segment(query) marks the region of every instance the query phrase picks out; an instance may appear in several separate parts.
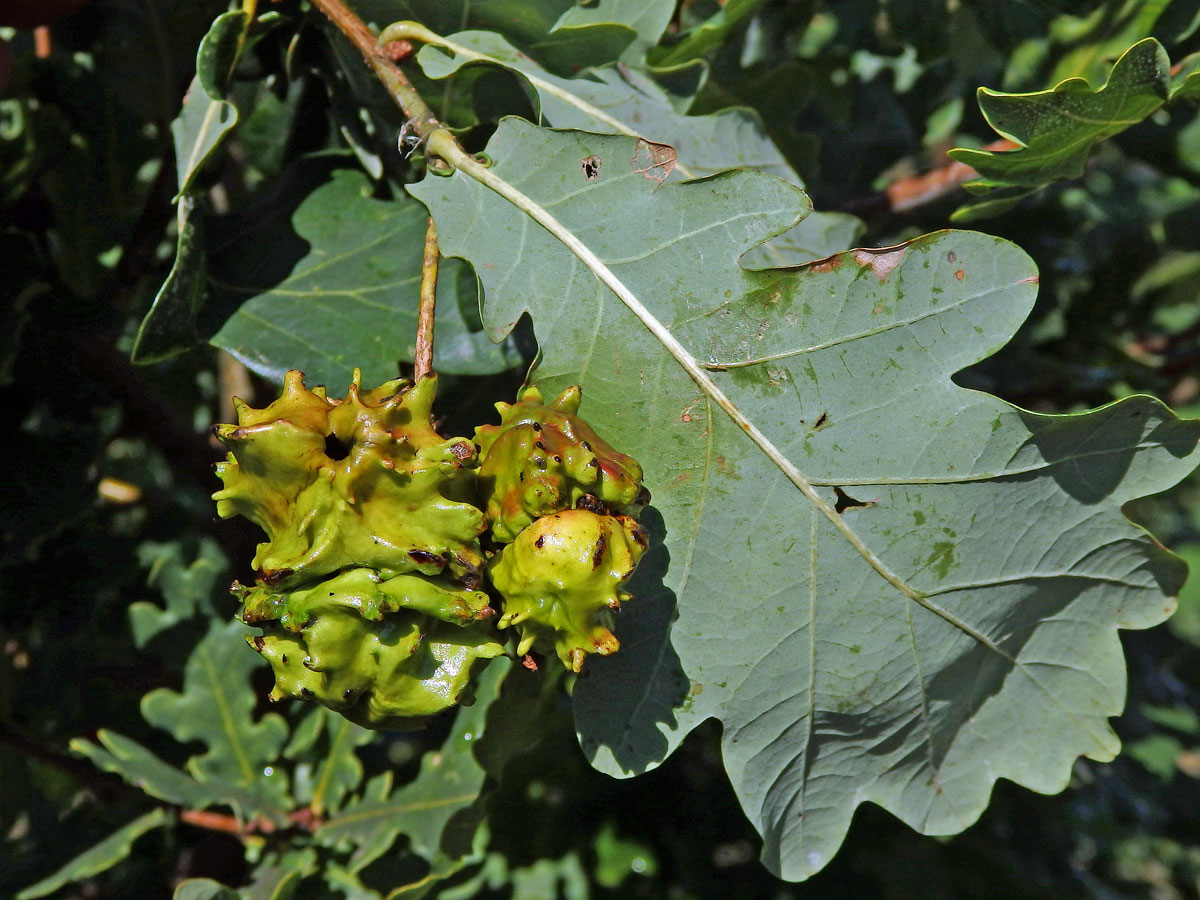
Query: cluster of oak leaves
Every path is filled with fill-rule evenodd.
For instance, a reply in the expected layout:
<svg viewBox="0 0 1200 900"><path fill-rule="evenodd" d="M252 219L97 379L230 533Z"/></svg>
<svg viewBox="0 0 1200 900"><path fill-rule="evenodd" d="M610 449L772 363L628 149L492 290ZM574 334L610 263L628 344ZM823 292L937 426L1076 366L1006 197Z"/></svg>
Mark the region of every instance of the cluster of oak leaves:
<svg viewBox="0 0 1200 900"><path fill-rule="evenodd" d="M250 587L234 583L243 621L264 631L247 639L271 664L276 678L271 699L291 697L317 701L362 725L377 728L413 727L470 696L472 673L506 650L506 637L516 632L516 654L554 651L567 667L578 672L588 653L611 654L620 646L610 629L612 612L628 596L619 590L648 546L646 531L634 518L648 500L638 462L611 448L578 415L580 389L570 388L548 405L533 387L515 404L499 403L501 424L479 426L472 439L439 436L430 417L438 379L397 380L363 391L357 370L345 399L330 399L323 388L306 389L299 371L291 371L280 398L261 410L237 402L238 425L217 425L213 431L231 452L216 468L224 486L214 497L221 517L246 516L267 533L253 560L257 583Z"/></svg>

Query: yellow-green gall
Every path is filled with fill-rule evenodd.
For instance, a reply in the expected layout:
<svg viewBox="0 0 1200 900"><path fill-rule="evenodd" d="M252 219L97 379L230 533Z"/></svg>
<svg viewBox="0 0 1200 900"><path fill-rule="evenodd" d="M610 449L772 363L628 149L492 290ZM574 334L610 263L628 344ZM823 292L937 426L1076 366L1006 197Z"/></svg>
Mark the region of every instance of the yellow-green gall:
<svg viewBox="0 0 1200 900"><path fill-rule="evenodd" d="M473 444L464 438L442 438L431 426L431 408L437 386L434 376L417 383L397 379L370 391L361 391L357 370L345 400L328 399L323 389L307 390L298 371L288 372L282 397L261 411L239 403L237 425L217 425L213 432L230 450L227 460L216 467L225 488L214 495L220 517L243 515L260 525L267 534L253 561L259 580L282 589L299 586L349 567L451 576L468 586L478 586L483 559L477 539L485 527L481 510L456 498L470 495L476 458Z"/></svg>
<svg viewBox="0 0 1200 900"><path fill-rule="evenodd" d="M491 561L489 572L493 585L502 598L503 610L498 627L518 627L521 636L517 652L524 653L533 648L553 648L565 666L578 673L588 653L607 655L616 652L620 644L611 630L612 614L628 596L618 589L631 576L648 543L646 531L632 517L602 515L583 509L572 509L542 517L525 529Z"/></svg>
<svg viewBox="0 0 1200 900"><path fill-rule="evenodd" d="M517 404L497 403L501 424L477 427L474 440L480 448L481 463L478 473L485 508L495 540L507 543L540 517L584 503L612 512L634 514L644 505L647 496L642 485L642 469L634 459L614 449L577 415L582 395L578 387L569 388L546 405L538 388L527 388Z"/></svg>
<svg viewBox="0 0 1200 900"><path fill-rule="evenodd" d="M243 601L243 621L263 628L263 635L248 638L249 643L270 662L276 679L271 699L295 698L316 701L365 726L376 728L404 728L422 725L425 719L470 697L470 679L477 662L502 654L503 646L483 623L493 615L484 593L455 589L418 574L381 579L376 572L359 568L293 592L278 592L264 586L236 589Z"/></svg>

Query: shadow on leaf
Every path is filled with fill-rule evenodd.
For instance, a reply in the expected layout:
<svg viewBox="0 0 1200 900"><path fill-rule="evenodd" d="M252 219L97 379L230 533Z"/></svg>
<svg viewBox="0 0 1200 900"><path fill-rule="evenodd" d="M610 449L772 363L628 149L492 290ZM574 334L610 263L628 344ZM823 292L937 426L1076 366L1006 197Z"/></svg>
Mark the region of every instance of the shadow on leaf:
<svg viewBox="0 0 1200 900"><path fill-rule="evenodd" d="M691 685L670 642L671 623L677 618L675 594L664 585L670 557L664 544L665 528L661 514L652 506L646 509L639 520L650 532L650 546L628 587L634 598L623 607L617 619L616 633L621 641L621 651L610 657L590 657L574 689L575 724L584 754L593 765L602 749L608 752L623 771L635 774L660 763L668 753L668 742L659 726L676 727L675 710L684 703Z"/></svg>

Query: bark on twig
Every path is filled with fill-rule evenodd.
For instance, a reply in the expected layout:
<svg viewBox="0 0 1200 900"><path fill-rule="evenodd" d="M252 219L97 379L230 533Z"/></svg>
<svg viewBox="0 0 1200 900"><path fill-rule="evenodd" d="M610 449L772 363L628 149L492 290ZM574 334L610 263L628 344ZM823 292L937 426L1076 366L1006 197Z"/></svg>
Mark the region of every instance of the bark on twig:
<svg viewBox="0 0 1200 900"><path fill-rule="evenodd" d="M420 300L414 363L414 381L430 375L433 371L433 350L436 292L439 252L434 221L430 216L427 221L419 296Z"/></svg>

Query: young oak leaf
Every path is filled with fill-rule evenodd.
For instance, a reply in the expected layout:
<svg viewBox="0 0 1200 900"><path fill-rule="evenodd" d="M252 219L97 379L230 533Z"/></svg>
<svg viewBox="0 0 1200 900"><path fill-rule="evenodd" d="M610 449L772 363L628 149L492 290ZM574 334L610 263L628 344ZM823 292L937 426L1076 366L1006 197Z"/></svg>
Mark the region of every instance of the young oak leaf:
<svg viewBox="0 0 1200 900"><path fill-rule="evenodd" d="M214 623L207 635L194 647L185 667L183 693L160 687L144 696L141 705L143 717L151 724L167 730L179 741L202 740L207 746L207 751L188 760L187 769L200 782L212 779L234 784L272 804L289 804L285 774L271 766L277 760L288 733L287 725L279 714L269 713L256 720L252 714L257 701L249 680L250 672L262 664L258 657L245 651L243 636L247 630L240 622Z"/></svg>
<svg viewBox="0 0 1200 900"><path fill-rule="evenodd" d="M993 130L1018 144L1017 150L995 151L955 148L948 155L973 167L980 175L964 186L984 198L961 207L954 215L959 220L1002 213L1035 189L1057 180L1080 177L1096 145L1139 123L1173 98L1171 67L1166 51L1156 39L1148 38L1132 45L1114 64L1105 84L1094 91L1087 80L1078 76L1061 81L1053 89L1026 93L1007 93L980 88L977 95L980 108ZM1190 93L1177 85L1178 97Z"/></svg>
<svg viewBox="0 0 1200 900"><path fill-rule="evenodd" d="M723 722L723 760L745 812L763 835L765 863L786 879L805 879L832 859L859 804L874 801L925 834L958 832L978 818L998 777L1042 791L1061 790L1078 755L1109 760L1120 746L1106 720L1123 708L1125 676L1117 628L1148 628L1170 614L1183 566L1120 513L1124 501L1168 488L1196 467L1200 423L1180 421L1155 400L1139 396L1080 416L1039 416L954 384L951 375L1001 348L1028 314L1036 294L1036 268L1025 253L1003 240L973 232L943 232L883 250L855 250L797 269L748 271L737 264L745 250L791 227L808 208L802 192L771 176L740 170L690 182L656 185L628 166L635 143L628 138L546 130L509 118L488 143L491 169L472 169L492 190L460 171L410 188L436 216L443 252L470 260L485 286L484 323L497 339L528 311L543 353L535 378L546 392L581 383L587 419L643 463L653 499L643 518L654 538L619 623L622 652L589 664L575 690L576 723L593 765L618 776L655 766L694 727L711 716ZM606 161L595 181L584 178L579 161L594 156Z"/></svg>

